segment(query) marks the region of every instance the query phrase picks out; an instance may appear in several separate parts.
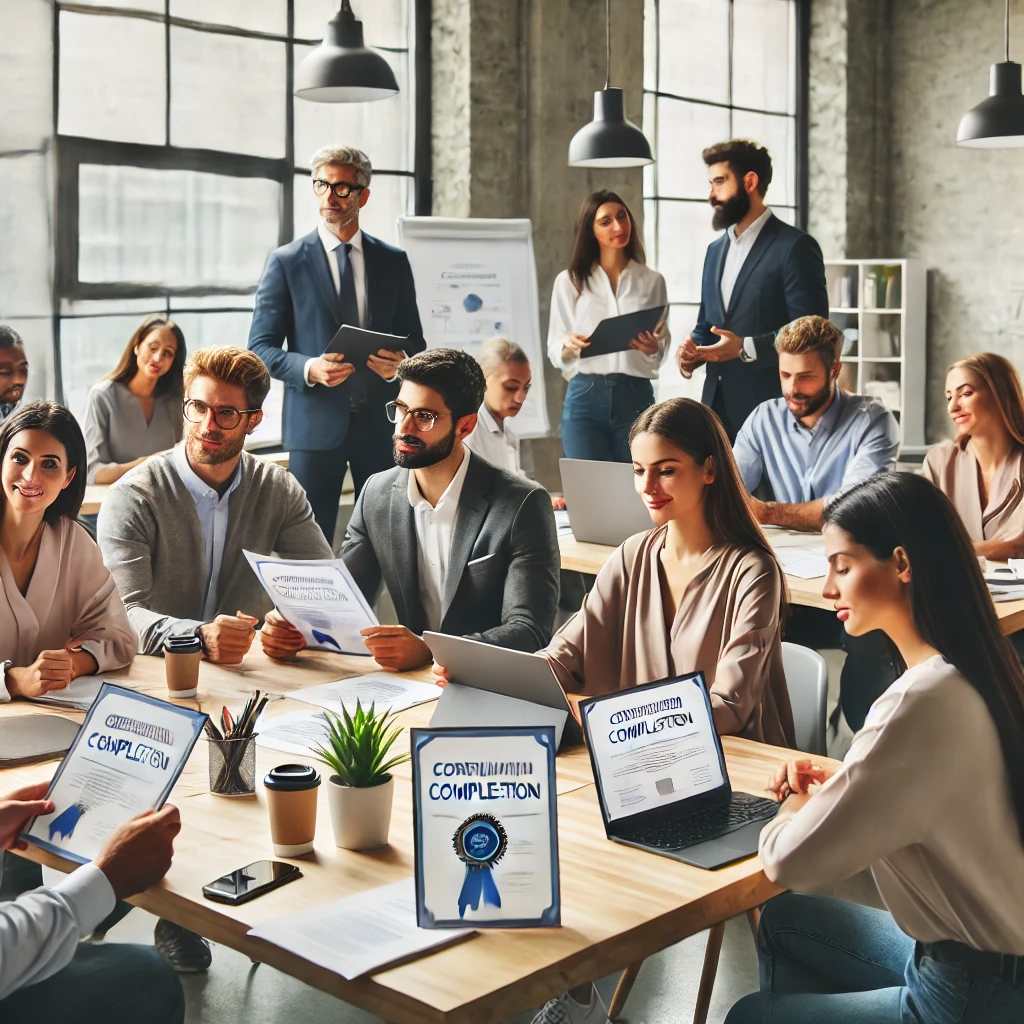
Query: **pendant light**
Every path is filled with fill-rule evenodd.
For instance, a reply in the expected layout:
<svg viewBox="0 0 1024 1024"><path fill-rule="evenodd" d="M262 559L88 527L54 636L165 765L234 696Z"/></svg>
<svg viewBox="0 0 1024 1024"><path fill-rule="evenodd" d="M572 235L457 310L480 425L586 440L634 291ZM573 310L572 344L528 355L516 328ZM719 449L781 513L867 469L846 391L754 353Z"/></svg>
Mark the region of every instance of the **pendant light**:
<svg viewBox="0 0 1024 1024"><path fill-rule="evenodd" d="M323 42L303 60L295 72L295 96L311 101L341 103L364 102L385 99L398 94L399 88L391 67L380 54L364 46L362 23L356 19L349 0L342 0L339 10L328 22Z"/></svg>
<svg viewBox="0 0 1024 1024"><path fill-rule="evenodd" d="M1022 93L1022 65L1009 60L1010 3L1005 0L1005 61L990 66L990 96L962 116L957 135L957 145L974 148L1007 148L1024 147L1024 97Z"/></svg>
<svg viewBox="0 0 1024 1024"><path fill-rule="evenodd" d="M654 161L648 141L641 130L624 117L624 90L610 87L610 66L611 52L610 29L610 0L606 0L606 87L594 93L594 119L575 134L569 145L568 164L577 167L612 168L638 167Z"/></svg>

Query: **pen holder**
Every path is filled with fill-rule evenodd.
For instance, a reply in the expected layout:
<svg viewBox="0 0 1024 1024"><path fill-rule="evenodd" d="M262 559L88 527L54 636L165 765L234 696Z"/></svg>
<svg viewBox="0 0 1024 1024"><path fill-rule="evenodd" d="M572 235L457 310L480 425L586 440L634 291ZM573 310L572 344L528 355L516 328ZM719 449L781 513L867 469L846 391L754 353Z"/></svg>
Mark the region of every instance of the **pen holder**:
<svg viewBox="0 0 1024 1024"><path fill-rule="evenodd" d="M209 778L210 790L213 794L234 796L251 794L255 793L256 751L255 739L258 734L254 733L248 737L233 739L218 740L207 738L209 754Z"/></svg>

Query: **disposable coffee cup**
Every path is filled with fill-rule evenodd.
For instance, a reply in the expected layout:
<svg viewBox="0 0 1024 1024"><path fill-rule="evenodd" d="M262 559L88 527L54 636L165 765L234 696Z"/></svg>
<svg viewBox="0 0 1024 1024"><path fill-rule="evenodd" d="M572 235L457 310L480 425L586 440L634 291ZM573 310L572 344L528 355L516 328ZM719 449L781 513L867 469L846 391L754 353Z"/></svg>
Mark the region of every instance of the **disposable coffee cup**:
<svg viewBox="0 0 1024 1024"><path fill-rule="evenodd" d="M183 636L172 636L165 640L163 647L167 688L171 698L191 698L196 696L198 686L199 668L202 655L202 643L198 636L192 634Z"/></svg>
<svg viewBox="0 0 1024 1024"><path fill-rule="evenodd" d="M284 857L296 857L312 852L316 825L318 789L321 781L319 773L313 767L299 764L285 764L275 768L266 775L264 781L270 818L271 834L274 855Z"/></svg>

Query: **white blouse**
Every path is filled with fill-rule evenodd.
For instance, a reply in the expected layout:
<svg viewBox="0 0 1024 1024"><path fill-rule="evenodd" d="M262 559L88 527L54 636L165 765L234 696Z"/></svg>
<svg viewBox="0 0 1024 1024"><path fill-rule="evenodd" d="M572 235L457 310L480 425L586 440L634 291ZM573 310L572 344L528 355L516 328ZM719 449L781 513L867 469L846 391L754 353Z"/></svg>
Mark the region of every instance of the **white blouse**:
<svg viewBox="0 0 1024 1024"><path fill-rule="evenodd" d="M477 425L465 442L469 448L492 465L517 475L525 476L521 468L519 439L510 426L508 417L500 425L483 402L478 412Z"/></svg>
<svg viewBox="0 0 1024 1024"><path fill-rule="evenodd" d="M619 373L655 380L669 346L670 336L666 326L657 353L649 356L635 350L585 358L561 359L566 334L578 334L589 337L602 320L668 303L666 284L662 274L632 260L620 274L617 291L613 291L609 278L601 266L596 266L581 293L577 293L567 270L563 270L554 281L549 322L548 349L549 359L568 381L578 373L593 374Z"/></svg>

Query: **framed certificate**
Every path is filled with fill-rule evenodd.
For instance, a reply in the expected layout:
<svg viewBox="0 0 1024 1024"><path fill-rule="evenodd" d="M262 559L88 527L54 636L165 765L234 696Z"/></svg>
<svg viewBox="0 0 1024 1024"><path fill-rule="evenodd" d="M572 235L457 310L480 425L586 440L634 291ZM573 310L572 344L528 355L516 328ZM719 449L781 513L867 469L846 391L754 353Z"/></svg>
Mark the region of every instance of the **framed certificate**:
<svg viewBox="0 0 1024 1024"><path fill-rule="evenodd" d="M125 821L149 810L158 809L165 803L197 741L207 716L202 713L104 682L51 783L47 798L56 805L53 813L34 818L21 838L51 852L84 864L98 854L108 836Z"/></svg>
<svg viewBox="0 0 1024 1024"><path fill-rule="evenodd" d="M555 729L547 726L494 728L420 728L411 730L415 829L415 867L418 926L425 928L508 928L560 925L560 901L555 780Z"/></svg>

